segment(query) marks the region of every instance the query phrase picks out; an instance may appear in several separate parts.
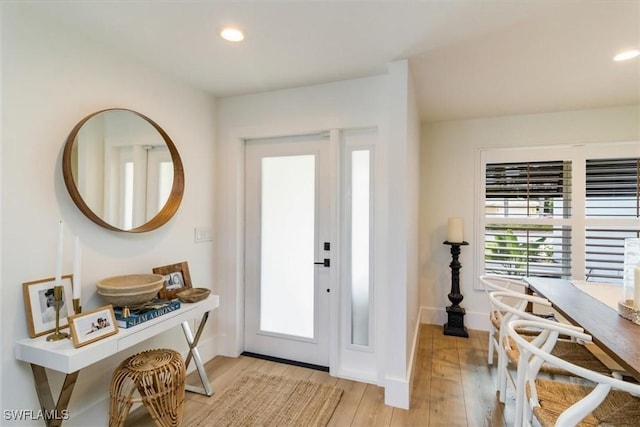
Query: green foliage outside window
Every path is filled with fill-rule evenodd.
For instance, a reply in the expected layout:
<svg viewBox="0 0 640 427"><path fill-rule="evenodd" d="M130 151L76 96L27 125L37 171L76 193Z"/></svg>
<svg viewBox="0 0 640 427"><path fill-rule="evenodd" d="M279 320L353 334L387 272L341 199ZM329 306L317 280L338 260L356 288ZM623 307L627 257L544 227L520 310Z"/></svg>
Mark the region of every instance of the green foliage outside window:
<svg viewBox="0 0 640 427"><path fill-rule="evenodd" d="M511 229L507 229L503 234L496 234L493 241L487 241L485 247L485 261L492 261L491 264L499 264L503 267L494 273L500 274L513 275L521 276L527 274L528 267L532 263L553 263L553 246L545 243L547 238L543 236L531 241L521 242L516 234Z"/></svg>

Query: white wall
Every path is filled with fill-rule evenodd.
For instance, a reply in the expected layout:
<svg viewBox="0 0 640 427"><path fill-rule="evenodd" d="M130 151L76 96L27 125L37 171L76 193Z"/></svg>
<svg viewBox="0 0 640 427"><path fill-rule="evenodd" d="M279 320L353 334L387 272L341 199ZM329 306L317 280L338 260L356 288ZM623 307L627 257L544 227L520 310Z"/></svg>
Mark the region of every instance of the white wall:
<svg viewBox="0 0 640 427"><path fill-rule="evenodd" d="M71 273L72 235L79 234L83 247L83 306L88 309L103 303L95 291L95 282L106 276L150 271L153 267L184 261L188 261L194 286L213 287L214 272L213 243L194 243L194 226L213 227L214 183L215 99L113 52L30 12L34 4L3 4L2 99L2 296L0 300L2 329L2 410L39 409L31 372L28 364L14 360L14 342L28 336L22 293L22 282L53 276L56 241L56 224L60 218L65 222L64 273ZM185 195L176 216L165 226L153 232L138 234L115 233L101 228L84 217L72 202L63 183L61 171L61 152L67 136L75 124L87 114L109 107L121 107L136 110L155 120L170 136L181 154L185 170ZM187 348L180 330L176 329L160 339L149 341L81 372L70 405L71 420L64 425L103 426L107 424L107 401L110 376L115 366L129 354L153 346L171 346L186 354ZM216 314L205 331L200 348L205 361L215 355ZM60 384L62 376L54 372L50 374L53 384ZM43 425L41 420L18 425ZM3 418L0 425L12 424Z"/></svg>
<svg viewBox="0 0 640 427"><path fill-rule="evenodd" d="M450 257L449 248L442 244L446 237L447 217L457 216L464 217L465 238L471 245L462 248L460 259L462 266L460 273L460 286L464 299L461 304L466 310L465 325L477 329L488 329L488 303L483 293L473 289L475 257L482 256L474 237L475 196L477 169L476 161L479 148L506 147L552 146L559 145L640 140L640 108L636 106L623 106L610 108L564 112L430 123L422 125L421 180L420 300L424 322L438 324L446 323L445 307L451 304L446 296L450 290Z"/></svg>

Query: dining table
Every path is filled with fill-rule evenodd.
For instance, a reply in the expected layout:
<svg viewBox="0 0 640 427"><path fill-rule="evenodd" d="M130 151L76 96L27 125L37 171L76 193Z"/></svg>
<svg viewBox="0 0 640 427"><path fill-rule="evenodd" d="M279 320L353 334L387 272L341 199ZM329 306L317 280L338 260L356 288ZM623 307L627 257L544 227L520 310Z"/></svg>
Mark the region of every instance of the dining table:
<svg viewBox="0 0 640 427"><path fill-rule="evenodd" d="M622 289L614 285L599 287L597 292L589 292L588 287L582 286L569 280L552 278L529 277L525 279L531 292L550 301L554 309L569 322L584 329L585 333L591 335L593 343L615 361L631 376L640 382L640 326L621 316L613 303L622 298Z"/></svg>

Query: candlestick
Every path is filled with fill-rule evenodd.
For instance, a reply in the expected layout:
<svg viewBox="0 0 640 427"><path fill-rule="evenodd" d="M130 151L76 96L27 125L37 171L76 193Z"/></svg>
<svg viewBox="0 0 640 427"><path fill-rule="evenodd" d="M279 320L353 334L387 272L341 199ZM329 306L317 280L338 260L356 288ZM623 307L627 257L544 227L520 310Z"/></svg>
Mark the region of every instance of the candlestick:
<svg viewBox="0 0 640 427"><path fill-rule="evenodd" d="M446 307L448 321L443 328L443 334L448 335L462 337L468 337L468 332L464 324L465 309L459 305L463 301L463 296L460 291L459 280L459 273L461 266L459 258L461 247L469 244L465 241L461 242L455 242L445 241L444 244L452 246L450 250L452 258L450 265L451 271L451 291L448 295L448 298L453 305Z"/></svg>
<svg viewBox="0 0 640 427"><path fill-rule="evenodd" d="M448 219L447 235L447 241L454 243L460 243L464 241L464 229L463 222L462 218L453 217Z"/></svg>
<svg viewBox="0 0 640 427"><path fill-rule="evenodd" d="M55 285L57 286L61 285L62 269L63 247L63 223L61 219L58 224L57 237L56 257L55 274Z"/></svg>
<svg viewBox="0 0 640 427"><path fill-rule="evenodd" d="M63 285L57 285L53 287L54 291L54 306L56 315L55 318L55 332L52 334L46 337L46 341L57 341L69 337L69 334L67 333L60 332L59 326L60 320L60 312L62 300L63 290Z"/></svg>
<svg viewBox="0 0 640 427"><path fill-rule="evenodd" d="M640 267L636 267L634 271L634 306L636 309L640 309Z"/></svg>
<svg viewBox="0 0 640 427"><path fill-rule="evenodd" d="M81 254L79 237L75 235L74 239L73 254L73 300L80 300L81 294L81 287L82 283L81 278Z"/></svg>

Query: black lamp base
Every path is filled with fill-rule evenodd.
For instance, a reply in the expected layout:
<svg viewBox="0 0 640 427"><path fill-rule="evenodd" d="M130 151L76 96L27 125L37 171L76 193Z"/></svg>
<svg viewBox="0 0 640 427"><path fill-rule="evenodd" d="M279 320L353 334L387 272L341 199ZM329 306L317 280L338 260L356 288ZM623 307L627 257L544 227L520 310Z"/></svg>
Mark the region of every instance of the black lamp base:
<svg viewBox="0 0 640 427"><path fill-rule="evenodd" d="M443 327L443 331L444 335L463 337L467 338L469 337L467 329L464 325L464 321L465 309L459 306L450 306L445 308L448 316L448 321Z"/></svg>

